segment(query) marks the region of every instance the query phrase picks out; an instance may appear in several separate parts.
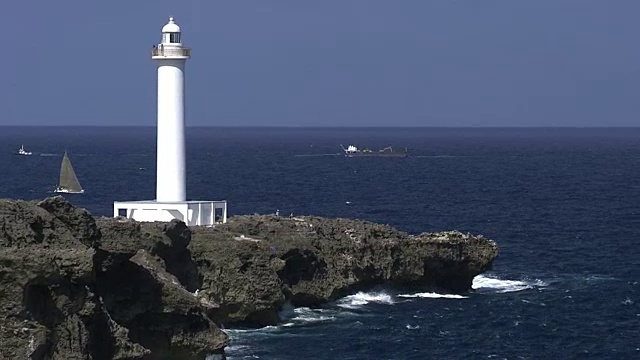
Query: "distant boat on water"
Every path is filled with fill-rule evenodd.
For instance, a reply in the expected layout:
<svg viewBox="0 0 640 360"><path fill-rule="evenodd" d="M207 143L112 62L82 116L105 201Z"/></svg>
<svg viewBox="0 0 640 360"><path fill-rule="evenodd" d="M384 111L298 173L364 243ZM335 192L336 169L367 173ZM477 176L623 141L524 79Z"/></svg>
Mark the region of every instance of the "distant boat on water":
<svg viewBox="0 0 640 360"><path fill-rule="evenodd" d="M18 155L32 155L32 152L29 152L25 150L23 145L21 145L20 149L18 151Z"/></svg>
<svg viewBox="0 0 640 360"><path fill-rule="evenodd" d="M53 192L60 193L65 193L80 194L84 192L77 178L68 156L67 152L65 151L61 166L59 183L57 187Z"/></svg>
<svg viewBox="0 0 640 360"><path fill-rule="evenodd" d="M384 157L403 158L408 156L408 152L406 148L405 148L404 152L394 152L392 147L388 147L375 151L366 148L361 150L354 145L350 145L346 148L340 145L346 157Z"/></svg>

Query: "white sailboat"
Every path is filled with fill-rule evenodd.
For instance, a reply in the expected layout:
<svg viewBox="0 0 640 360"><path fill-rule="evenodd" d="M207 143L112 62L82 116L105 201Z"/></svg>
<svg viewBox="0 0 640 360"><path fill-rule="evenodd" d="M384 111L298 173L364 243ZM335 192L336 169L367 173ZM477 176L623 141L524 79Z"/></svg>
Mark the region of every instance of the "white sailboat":
<svg viewBox="0 0 640 360"><path fill-rule="evenodd" d="M77 178L68 156L67 152L65 151L61 166L60 173L60 178L59 183L57 187L53 192L60 193L65 193L80 194L84 192Z"/></svg>

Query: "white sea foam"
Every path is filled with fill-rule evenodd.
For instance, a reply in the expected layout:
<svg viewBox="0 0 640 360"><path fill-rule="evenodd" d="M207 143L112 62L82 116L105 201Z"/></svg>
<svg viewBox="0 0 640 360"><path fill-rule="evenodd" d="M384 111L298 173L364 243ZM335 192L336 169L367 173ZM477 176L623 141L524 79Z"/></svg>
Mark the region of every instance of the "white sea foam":
<svg viewBox="0 0 640 360"><path fill-rule="evenodd" d="M277 326L264 326L266 327L251 329L224 329L224 332L228 334L231 337L235 337L233 336L237 334L250 333L265 333L270 332L277 331L279 327Z"/></svg>
<svg viewBox="0 0 640 360"><path fill-rule="evenodd" d="M247 345L230 345L225 348L226 353L227 352L237 352L249 350L251 348Z"/></svg>
<svg viewBox="0 0 640 360"><path fill-rule="evenodd" d="M323 322L335 320L335 313L329 310L321 309L312 309L304 307L300 308L296 308L294 311L296 316L290 319L295 325L295 322L304 323L310 323ZM282 326L286 326L286 324Z"/></svg>
<svg viewBox="0 0 640 360"><path fill-rule="evenodd" d="M409 298L437 298L458 299L465 299L469 296L465 296L456 294L442 294L431 292L422 292L424 293L406 294L402 294L398 295L398 297Z"/></svg>
<svg viewBox="0 0 640 360"><path fill-rule="evenodd" d="M394 303L392 297L388 294L381 292L371 292L367 293L363 292L359 292L353 295L350 295L338 301L337 304L340 307L350 309L356 309L361 307L370 303L386 304L390 305Z"/></svg>
<svg viewBox="0 0 640 360"><path fill-rule="evenodd" d="M603 275L593 274L585 277L584 280L589 281L605 281L618 280L614 277Z"/></svg>
<svg viewBox="0 0 640 360"><path fill-rule="evenodd" d="M505 280L482 275L478 275L473 279L472 288L475 290L495 290L495 292L500 293L514 292L541 287L547 286L546 283L538 279L529 281L525 280Z"/></svg>
<svg viewBox="0 0 640 360"><path fill-rule="evenodd" d="M237 345L232 344L225 348L226 359L228 360L235 359L239 359L256 358L253 353L254 351L251 346L239 344ZM212 360L217 360L222 358L212 358ZM209 360L209 357L205 358L205 360ZM211 356L214 354L212 354L208 356Z"/></svg>

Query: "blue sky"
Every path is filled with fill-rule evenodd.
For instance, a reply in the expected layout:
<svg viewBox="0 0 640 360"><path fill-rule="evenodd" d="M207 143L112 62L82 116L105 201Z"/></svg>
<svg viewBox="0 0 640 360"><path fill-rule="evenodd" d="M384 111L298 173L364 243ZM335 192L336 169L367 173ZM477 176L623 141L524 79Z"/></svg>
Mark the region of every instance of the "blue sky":
<svg viewBox="0 0 640 360"><path fill-rule="evenodd" d="M160 40L160 29L172 15L183 29L183 42L193 49L193 57L187 64L187 124L202 126L636 126L640 117L640 20L640 0L323 0L184 0L178 1L6 0L2 11L5 33L0 61L0 125L155 125L156 72L149 50Z"/></svg>

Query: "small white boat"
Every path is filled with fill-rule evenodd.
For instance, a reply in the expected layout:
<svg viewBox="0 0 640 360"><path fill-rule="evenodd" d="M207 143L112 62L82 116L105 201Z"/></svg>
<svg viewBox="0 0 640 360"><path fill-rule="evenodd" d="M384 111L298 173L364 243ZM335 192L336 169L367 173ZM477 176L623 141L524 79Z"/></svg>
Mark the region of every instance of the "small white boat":
<svg viewBox="0 0 640 360"><path fill-rule="evenodd" d="M18 154L21 155L32 155L32 152L29 152L25 150L23 145L20 146L22 147L18 150Z"/></svg>
<svg viewBox="0 0 640 360"><path fill-rule="evenodd" d="M383 157L404 158L408 156L408 152L406 148L404 152L394 152L390 146L377 151L373 151L366 148L361 150L357 147L353 145L349 145L346 149L341 145L340 145L346 157Z"/></svg>
<svg viewBox="0 0 640 360"><path fill-rule="evenodd" d="M68 156L67 152L65 151L61 166L60 175L60 179L58 187L53 192L60 193L80 194L85 193L81 186L77 178Z"/></svg>

